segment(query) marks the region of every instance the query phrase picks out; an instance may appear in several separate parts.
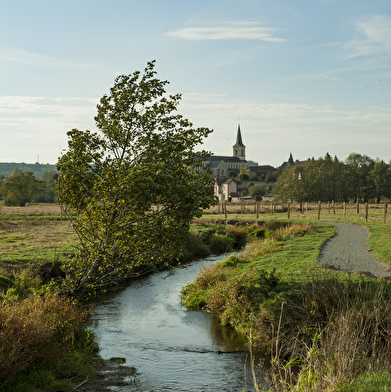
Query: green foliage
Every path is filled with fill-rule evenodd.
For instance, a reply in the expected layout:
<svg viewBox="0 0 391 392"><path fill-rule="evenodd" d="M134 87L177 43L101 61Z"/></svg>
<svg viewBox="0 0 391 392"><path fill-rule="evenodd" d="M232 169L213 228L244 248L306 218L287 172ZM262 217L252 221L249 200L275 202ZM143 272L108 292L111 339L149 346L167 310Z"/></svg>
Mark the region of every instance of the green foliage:
<svg viewBox="0 0 391 392"><path fill-rule="evenodd" d="M12 171L16 169L20 170L24 172L32 172L35 178L39 178L47 171L57 170L55 165L39 163L37 162L33 164L26 163L22 162L21 163L11 162L0 162L0 177L7 177L11 175Z"/></svg>
<svg viewBox="0 0 391 392"><path fill-rule="evenodd" d="M56 182L58 178L58 174L56 170L51 170L49 171L45 171L42 176L41 179L42 183L41 190L40 194L38 198L38 202L46 203L50 203L55 202L56 198Z"/></svg>
<svg viewBox="0 0 391 392"><path fill-rule="evenodd" d="M245 169L247 170L241 169L239 174L237 176L238 180L244 181L248 181L250 178L250 169Z"/></svg>
<svg viewBox="0 0 391 392"><path fill-rule="evenodd" d="M391 373L384 371L378 371L376 372L366 373L361 375L354 380L353 381L344 383L339 390L342 392L391 392Z"/></svg>
<svg viewBox="0 0 391 392"><path fill-rule="evenodd" d="M335 158L333 161L329 155L324 158L320 158L316 160L307 160L304 164L294 165L289 165L279 177L273 189L278 196L283 199L292 199L298 201L350 201L348 200L367 202L365 201L374 200L378 202L383 198L391 200L391 169L390 165L378 159L374 160L365 155L361 155L356 153L351 153L344 163Z"/></svg>
<svg viewBox="0 0 391 392"><path fill-rule="evenodd" d="M35 179L32 172L23 172L19 169L15 169L10 176L5 179L2 185L1 190L2 197L5 205L24 206L28 203L30 203L37 200L39 195L41 191L42 185L41 181Z"/></svg>
<svg viewBox="0 0 391 392"><path fill-rule="evenodd" d="M234 249L240 249L246 245L248 232L246 228L247 227L239 226L234 226L230 225L226 227L226 231L233 236L234 241L233 244Z"/></svg>
<svg viewBox="0 0 391 392"><path fill-rule="evenodd" d="M263 195L267 194L266 193L266 190L264 186L259 184L255 185L253 185L248 187L248 190L251 196L256 199L259 200L261 200Z"/></svg>
<svg viewBox="0 0 391 392"><path fill-rule="evenodd" d="M181 99L180 95L167 95L165 89L167 82L155 78L154 62L149 62L142 75L138 72L117 77L109 95L104 95L97 107L98 111L95 119L98 132L73 130L68 132L69 148L60 158L57 167L61 173L58 183L59 199L72 221L73 226L80 240L77 254L67 266L67 290L78 292L85 288L90 291L104 288L120 279L137 274L141 271L150 270L178 254L182 243L186 240L190 219L202 215L202 210L215 202L209 174L199 169L208 154L204 151L195 151L196 146L212 131L206 128L193 129L191 123L175 112Z"/></svg>
<svg viewBox="0 0 391 392"><path fill-rule="evenodd" d="M202 237L197 234L199 233L189 233L189 234L182 248L180 259L184 261L193 260L197 258L203 258L209 256L211 252L208 245L204 242Z"/></svg>
<svg viewBox="0 0 391 392"><path fill-rule="evenodd" d="M195 291L191 292L185 297L183 301L183 305L190 310L200 310L206 305L205 292L201 291Z"/></svg>
<svg viewBox="0 0 391 392"><path fill-rule="evenodd" d="M212 253L217 255L219 254L226 253L232 251L234 242L234 240L232 236L220 234L213 234L210 240L210 244L209 246Z"/></svg>
<svg viewBox="0 0 391 392"><path fill-rule="evenodd" d="M0 309L0 386L9 381L20 372L45 364L50 364L51 368L61 369L62 357L72 352L76 349L84 348L88 351L97 349L93 342L93 337L85 328L88 322L88 311L81 311L76 304L69 300L65 300L57 295L53 294L44 296L31 296L24 300L6 299Z"/></svg>

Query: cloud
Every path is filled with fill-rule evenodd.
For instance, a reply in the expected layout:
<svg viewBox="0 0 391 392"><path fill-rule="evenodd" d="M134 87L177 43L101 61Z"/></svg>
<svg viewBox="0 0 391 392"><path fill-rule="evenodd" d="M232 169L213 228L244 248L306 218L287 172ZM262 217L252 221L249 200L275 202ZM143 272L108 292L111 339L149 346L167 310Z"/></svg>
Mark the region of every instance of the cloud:
<svg viewBox="0 0 391 392"><path fill-rule="evenodd" d="M375 42L384 44L390 47L391 45L391 17L384 15L377 15L369 17L366 21L357 21L357 26L362 30L364 34L371 42Z"/></svg>
<svg viewBox="0 0 391 392"><path fill-rule="evenodd" d="M391 17L384 15L374 15L358 21L356 23L358 31L361 35L361 37L350 41L345 44L345 49L347 49L349 53L348 58L381 54L385 51L391 50ZM363 34L365 38L362 38Z"/></svg>
<svg viewBox="0 0 391 392"><path fill-rule="evenodd" d="M67 99L50 99L43 97L19 96L0 96L0 128L3 132L3 141L0 147L0 160L5 161L33 161L38 153L45 162L56 162L62 148L67 147L67 132L73 128L86 129L95 129L93 117L96 113L95 107L98 100L90 98L86 99L71 98Z"/></svg>
<svg viewBox="0 0 391 392"><path fill-rule="evenodd" d="M200 28L186 28L177 30L167 33L168 36L191 40L220 40L233 39L258 40L270 42L284 42L285 39L274 37L272 34L276 29L264 27L247 26L243 27L222 27Z"/></svg>

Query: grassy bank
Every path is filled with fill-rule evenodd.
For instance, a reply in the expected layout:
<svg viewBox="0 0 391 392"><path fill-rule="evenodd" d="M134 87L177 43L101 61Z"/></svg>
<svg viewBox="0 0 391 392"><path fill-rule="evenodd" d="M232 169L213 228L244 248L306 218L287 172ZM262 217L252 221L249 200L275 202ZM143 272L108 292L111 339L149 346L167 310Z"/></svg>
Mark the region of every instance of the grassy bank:
<svg viewBox="0 0 391 392"><path fill-rule="evenodd" d="M181 257L183 261L240 248L248 236L255 241L240 257L232 257L215 267L207 267L195 282L184 289L184 302L192 309L205 309L219 315L222 323L232 326L243 333L250 333L254 348L268 349L273 358L270 380L274 390L351 390L355 386L364 391L368 384L383 385L388 376L388 359L389 303L389 284L319 269L317 260L322 244L335 233L335 228L321 221L349 222L365 226L370 233L368 244L377 260L391 264L389 245L391 241L390 223L384 223L382 208L375 209L366 223L362 209L358 215L352 208L345 218L342 209L333 214L324 209L319 221L316 207L302 213L293 207L288 220L286 210L271 214L266 212L259 214L242 214L240 210L226 216L210 210L192 225L192 235L182 249ZM22 380L23 387L17 386L10 377L4 391L33 391L35 387L42 389L77 378L82 379L91 369L94 345L92 337L84 333L86 324L74 324L73 332L63 329L68 322L54 323L61 317L47 307L56 294L42 291L42 284L61 278L61 263L71 250L76 238L68 222L61 220L58 207L49 205L19 208L3 207L0 216L0 288L3 304L0 322L15 329L2 328L2 340L7 341L9 334L21 337L28 331L31 339L19 338L18 343L35 345L32 352L45 352L36 344L61 336L74 334L72 339L61 339L57 353L63 348L70 356L39 357L31 362L24 360L26 370L20 371L15 379ZM41 303L30 304L34 291L42 299ZM52 337L40 334L43 324L53 333ZM35 323L22 322L22 314ZM64 309L71 305L65 302L57 309ZM80 315L85 315L84 310L79 308ZM48 370L48 363L56 366ZM355 343L348 347L347 342ZM75 346L69 346L71 340Z"/></svg>
<svg viewBox="0 0 391 392"><path fill-rule="evenodd" d="M88 328L89 316L87 308L58 294L56 285L60 285L64 275L62 267L77 240L69 221L62 220L58 206L54 205L34 205L27 207L2 207L0 211L0 299L2 303L0 310L0 390L10 392L30 392L37 390L64 389L85 379L87 375L92 378L96 372L96 352L98 348ZM245 244L247 232L233 226L229 232L224 224L207 224L200 222L193 225L192 232L179 255L181 262L186 262L197 257L205 257L212 253L216 254L228 252Z"/></svg>
<svg viewBox="0 0 391 392"><path fill-rule="evenodd" d="M318 223L317 214L295 214L288 220L284 214L261 215L257 221L264 238L253 243L246 252L239 257L232 257L214 267L205 268L195 282L183 288L183 302L191 309L204 309L217 314L223 324L230 325L251 337L253 346L270 351L272 366L269 379L271 388L276 391L303 391L350 390L383 391L384 380L389 380L390 360L390 317L391 290L389 282L351 276L319 268L317 259L322 243L336 231L333 226ZM390 263L389 245L391 238L390 224L378 217L367 222L360 216L353 215L346 222L364 224L370 232L368 242L377 260ZM230 214L229 220L250 219L249 214ZM209 214L208 218L224 219L223 215ZM345 221L342 215L340 221Z"/></svg>

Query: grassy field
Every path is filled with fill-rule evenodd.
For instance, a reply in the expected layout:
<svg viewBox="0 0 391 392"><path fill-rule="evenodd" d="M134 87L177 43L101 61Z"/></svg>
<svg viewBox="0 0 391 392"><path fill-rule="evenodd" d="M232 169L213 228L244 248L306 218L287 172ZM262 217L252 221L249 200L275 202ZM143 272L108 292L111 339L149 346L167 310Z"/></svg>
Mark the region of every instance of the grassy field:
<svg viewBox="0 0 391 392"><path fill-rule="evenodd" d="M303 212L300 211L298 203L292 203L288 220L287 204L280 204L274 207L278 210L271 215L271 203L260 203L258 218L255 212L254 202L247 202L243 211L240 204L227 203L227 219L222 212L221 206L215 206L205 211L202 219L225 220L240 220L267 221L276 219L285 222L335 222L357 224L367 228L369 236L367 240L367 245L377 261L391 264L391 254L390 250L391 238L391 219L390 208L387 209L387 214L384 213L384 204L370 204L368 207L368 216L366 220L365 205L361 203L357 214L357 204L346 204L346 212L345 212L343 203L335 205L335 214L331 204L325 203L321 204L321 210L318 218L319 207L318 203L304 204Z"/></svg>
<svg viewBox="0 0 391 392"><path fill-rule="evenodd" d="M249 233L260 228L267 233L268 241L259 240L249 247L241 260L223 263L215 269L209 268L200 278L209 289L194 290L193 300L197 302L208 297L210 311L221 314L221 320L231 325L237 319L237 326L243 325L242 331L251 324L251 315L259 310L260 303L266 303L265 308L272 312L282 295L293 295L294 312L290 315L284 315L286 329L292 324L291 318L301 312L295 325L304 320L304 328L306 332L310 324L322 326L324 322L317 310L329 303L330 312L334 314L336 300L340 301L342 319L346 318L346 305L351 298L359 298L363 289L358 283L360 278L343 282L331 280L326 288L323 281L311 282L312 277L322 274L317 261L322 244L335 233L336 229L326 222L344 222L362 225L369 230L368 247L378 261L391 264L391 217L385 215L390 222L385 223L384 205L370 205L366 220L364 206L360 205L359 214L356 205L336 206L335 212L326 204L322 204L319 214L318 204L307 205L302 213L297 204L292 204L288 213L288 206L280 204L271 214L270 203L263 203L256 214L254 204L242 205L228 204L226 214L217 206L205 211L202 217L195 222L194 230L201 230L201 226L208 222L223 224L227 221L234 230L242 230L236 221L244 221ZM22 270L38 261L66 258L72 246L77 240L69 221L62 219L59 206L54 204L42 204L25 207L0 207L0 271L8 272ZM371 374L355 381L360 385L380 383L389 373ZM309 362L301 358L304 370L318 361L328 366L327 351L312 356ZM387 300L377 306L376 320L391 313L391 309L383 310L382 306L391 302ZM329 293L344 293L350 290L358 290L356 295L339 298L326 298ZM331 350L332 354L341 349L341 356L348 358L345 363L354 363L345 355L349 350L336 345ZM254 323L254 335L263 333L262 318ZM379 299L383 294L373 294L369 285L370 298ZM360 320L366 303L357 307ZM374 324L376 330L391 321L387 318L382 325ZM242 295L246 296L249 300L243 309ZM328 367L320 372L326 372L338 380ZM344 328L343 332L351 335L356 332ZM357 374L357 370L352 369L350 380ZM249 318L250 324L242 320L246 314ZM258 289L265 286L265 292ZM305 297L309 302L301 302ZM316 378L321 373L314 373Z"/></svg>
<svg viewBox="0 0 391 392"><path fill-rule="evenodd" d="M1 207L0 212L0 267L6 270L17 270L22 269L31 263L41 260L66 257L72 244L76 241L76 237L70 225L69 221L61 220L60 209L58 205L46 204L34 205L27 207Z"/></svg>
<svg viewBox="0 0 391 392"><path fill-rule="evenodd" d="M47 259L66 257L76 238L69 221L61 220L61 212L58 204L36 204L26 207L14 207L0 206L0 267L6 269L19 269L31 262ZM365 210L364 205L360 205L360 210L358 215L355 204L347 205L346 216L342 204L336 205L334 214L333 209L326 204L322 204L319 221L324 222L342 222L358 224L367 228L369 232L367 243L376 260L391 264L391 254L389 245L391 241L391 216L387 216L388 222L384 223L384 205L373 204L369 206L368 221L365 221ZM261 202L258 217L254 212L254 203L245 205L245 213L241 213L241 204L228 204L227 220L263 221L278 220L285 222L318 222L318 204L304 205L304 213L299 212L299 204L292 204L288 220L287 203L276 206L278 213L270 213L270 203ZM221 207L215 206L205 212L201 220L225 220L225 214L221 214Z"/></svg>

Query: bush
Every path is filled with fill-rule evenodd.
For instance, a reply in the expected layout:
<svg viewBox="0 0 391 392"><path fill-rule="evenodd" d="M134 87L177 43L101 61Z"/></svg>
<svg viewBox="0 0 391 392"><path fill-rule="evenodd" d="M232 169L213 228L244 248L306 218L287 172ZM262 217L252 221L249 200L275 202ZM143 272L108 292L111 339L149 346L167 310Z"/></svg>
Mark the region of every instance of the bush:
<svg viewBox="0 0 391 392"><path fill-rule="evenodd" d="M182 254L181 259L186 261L191 260L195 258L202 258L206 257L210 255L210 250L208 246L204 242L202 238L196 233L190 233L185 243L182 248Z"/></svg>
<svg viewBox="0 0 391 392"><path fill-rule="evenodd" d="M78 344L82 337L86 338L85 329L88 321L89 311L81 311L76 304L55 294L42 297L38 296L19 301L7 300L0 309L0 386L9 379L19 372L28 368L45 363L56 361L63 353L68 352Z"/></svg>
<svg viewBox="0 0 391 392"><path fill-rule="evenodd" d="M246 245L247 239L247 230L245 227L233 226L227 226L226 231L234 237L233 247L236 249L240 249Z"/></svg>
<svg viewBox="0 0 391 392"><path fill-rule="evenodd" d="M219 234L215 234L211 237L210 244L210 249L212 253L217 255L229 252L231 252L233 248L234 240L234 239L226 235Z"/></svg>

